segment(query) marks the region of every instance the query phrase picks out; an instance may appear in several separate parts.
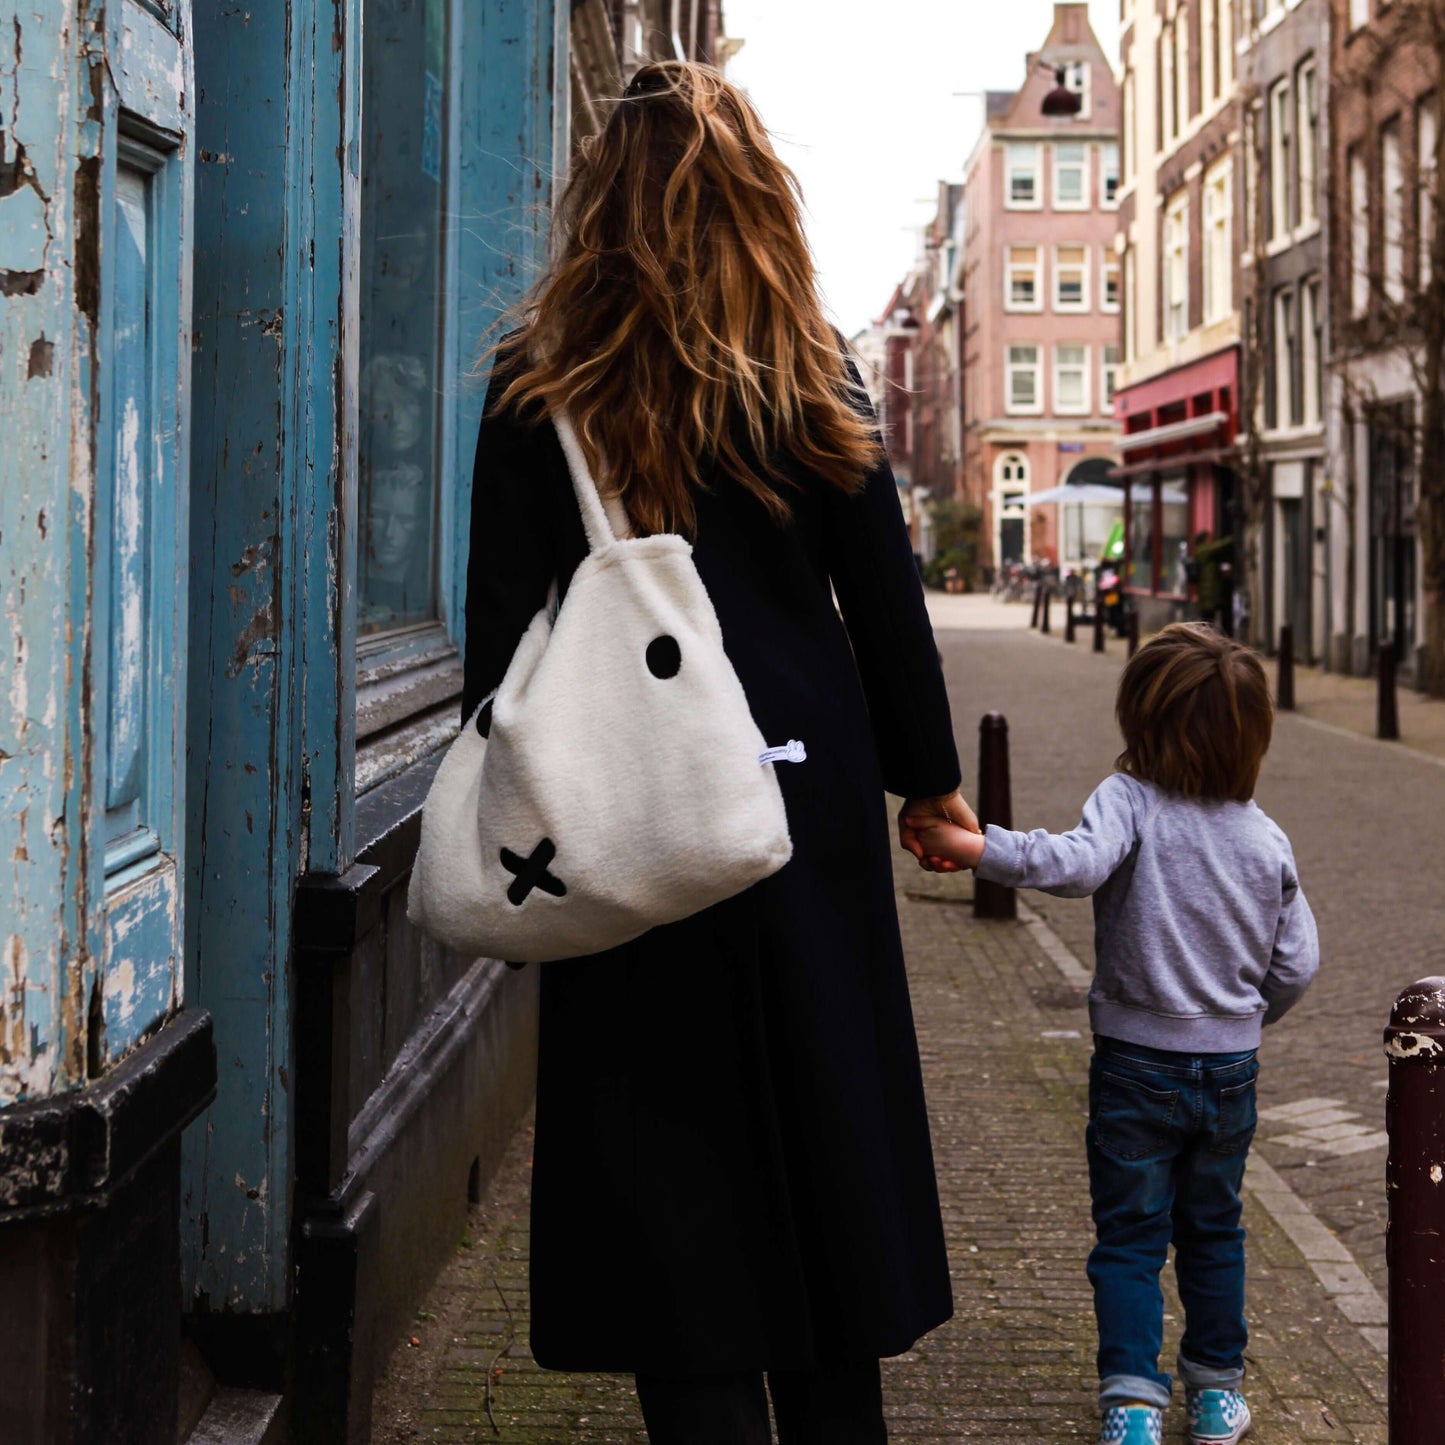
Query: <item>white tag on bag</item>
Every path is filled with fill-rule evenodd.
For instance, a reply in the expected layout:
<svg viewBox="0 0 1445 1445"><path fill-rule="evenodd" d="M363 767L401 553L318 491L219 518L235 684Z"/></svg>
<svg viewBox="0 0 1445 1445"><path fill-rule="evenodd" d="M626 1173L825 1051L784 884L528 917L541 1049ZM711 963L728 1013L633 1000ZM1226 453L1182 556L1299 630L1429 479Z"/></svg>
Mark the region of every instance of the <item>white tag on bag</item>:
<svg viewBox="0 0 1445 1445"><path fill-rule="evenodd" d="M684 538L670 533L637 539L614 531L568 417L555 416L590 546L554 619L546 608L530 623L494 696L479 705L447 752L428 793L406 906L411 921L455 950L522 963L598 953L726 899L779 870L792 855L786 813L772 762L805 757L801 743L769 750L750 713L741 684L723 649L720 626Z"/></svg>

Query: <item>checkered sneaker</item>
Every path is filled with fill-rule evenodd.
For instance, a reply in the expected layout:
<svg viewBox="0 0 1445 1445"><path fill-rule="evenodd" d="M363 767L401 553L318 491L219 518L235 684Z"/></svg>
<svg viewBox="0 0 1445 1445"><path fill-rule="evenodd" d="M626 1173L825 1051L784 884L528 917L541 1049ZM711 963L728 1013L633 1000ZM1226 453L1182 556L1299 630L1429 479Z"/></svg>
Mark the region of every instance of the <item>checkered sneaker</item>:
<svg viewBox="0 0 1445 1445"><path fill-rule="evenodd" d="M1134 1406L1115 1406L1108 1409L1103 1416L1099 1445L1162 1445L1163 1425L1162 1412L1157 1408L1138 1405Z"/></svg>
<svg viewBox="0 0 1445 1445"><path fill-rule="evenodd" d="M1235 1390L1206 1388L1186 1390L1187 1434L1189 1445L1236 1445L1251 1428L1251 1416L1243 1395Z"/></svg>

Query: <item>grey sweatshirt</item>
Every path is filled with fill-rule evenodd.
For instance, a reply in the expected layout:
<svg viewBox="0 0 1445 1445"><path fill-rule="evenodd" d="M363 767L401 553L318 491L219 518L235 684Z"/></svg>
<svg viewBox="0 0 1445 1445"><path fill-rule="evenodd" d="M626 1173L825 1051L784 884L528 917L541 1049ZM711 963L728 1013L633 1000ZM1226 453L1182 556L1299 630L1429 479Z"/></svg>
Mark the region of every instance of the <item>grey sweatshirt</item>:
<svg viewBox="0 0 1445 1445"><path fill-rule="evenodd" d="M1035 888L1066 897L1094 895L1096 971L1088 999L1094 1033L1159 1049L1195 1053L1240 1051L1258 1046L1262 1024L1274 1023L1300 998L1318 969L1319 951L1315 920L1300 887L1290 843L1281 829L1253 802L1185 799L1119 772L1102 782L1085 804L1081 823L1066 834L1012 832L990 825L976 876L1010 886Z"/></svg>

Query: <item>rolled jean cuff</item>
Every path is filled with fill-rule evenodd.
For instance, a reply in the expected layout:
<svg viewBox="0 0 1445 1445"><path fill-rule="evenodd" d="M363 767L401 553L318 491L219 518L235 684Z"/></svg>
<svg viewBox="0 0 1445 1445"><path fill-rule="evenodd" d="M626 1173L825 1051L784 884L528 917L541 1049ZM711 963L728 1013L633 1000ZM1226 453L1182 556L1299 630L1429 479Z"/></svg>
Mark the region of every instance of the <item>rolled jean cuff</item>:
<svg viewBox="0 0 1445 1445"><path fill-rule="evenodd" d="M1112 1407L1132 1402L1140 1402L1161 1409L1167 1408L1170 1402L1170 1386L1148 1377L1121 1375L1113 1375L1101 1379L1099 1390L1099 1409L1104 1412Z"/></svg>
<svg viewBox="0 0 1445 1445"><path fill-rule="evenodd" d="M1245 1377L1244 1367L1216 1367L1203 1365L1190 1361L1181 1352L1177 1357L1176 1366L1179 1377L1187 1389L1238 1389Z"/></svg>

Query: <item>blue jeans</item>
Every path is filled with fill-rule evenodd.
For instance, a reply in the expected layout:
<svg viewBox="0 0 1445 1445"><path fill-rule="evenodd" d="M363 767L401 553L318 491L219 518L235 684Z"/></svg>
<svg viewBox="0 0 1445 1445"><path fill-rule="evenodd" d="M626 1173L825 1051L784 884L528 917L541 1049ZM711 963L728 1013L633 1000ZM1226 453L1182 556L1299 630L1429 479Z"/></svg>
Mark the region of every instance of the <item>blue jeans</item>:
<svg viewBox="0 0 1445 1445"><path fill-rule="evenodd" d="M1100 1408L1135 1399L1164 1408L1170 1399L1171 1377L1158 1369L1163 1329L1163 1298L1159 1280L1173 1242L1176 1276L1186 1318L1177 1367L1187 1387L1237 1388L1242 1381L1247 1330L1244 1315L1244 1249L1240 1189L1256 1121L1255 1080L1259 1069L1255 1051L1195 1055L1154 1049L1097 1036L1091 1064L1086 1148L1097 1242L1087 1261L1099 1334Z"/></svg>

